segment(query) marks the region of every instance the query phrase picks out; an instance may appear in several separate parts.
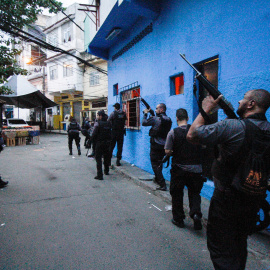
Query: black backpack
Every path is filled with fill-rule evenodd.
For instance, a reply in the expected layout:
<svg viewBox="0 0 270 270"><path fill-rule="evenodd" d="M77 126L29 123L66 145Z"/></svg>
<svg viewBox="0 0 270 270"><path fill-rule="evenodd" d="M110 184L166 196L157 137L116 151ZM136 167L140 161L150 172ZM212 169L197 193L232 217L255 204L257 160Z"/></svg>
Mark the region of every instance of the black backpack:
<svg viewBox="0 0 270 270"><path fill-rule="evenodd" d="M270 175L270 136L269 132L262 130L249 120L248 119L244 119L246 126L246 134L245 139L241 148L237 155L237 159L234 159L238 164L235 171L231 185L239 191L252 196L265 196L267 188L269 175Z"/></svg>

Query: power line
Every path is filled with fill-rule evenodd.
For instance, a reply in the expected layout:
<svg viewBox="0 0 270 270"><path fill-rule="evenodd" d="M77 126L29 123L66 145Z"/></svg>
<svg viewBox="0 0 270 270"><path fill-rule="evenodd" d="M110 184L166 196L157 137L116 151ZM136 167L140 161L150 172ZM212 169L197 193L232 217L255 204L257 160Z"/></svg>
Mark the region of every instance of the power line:
<svg viewBox="0 0 270 270"><path fill-rule="evenodd" d="M63 9L58 6L53 0L48 0L59 10L71 21L79 28L84 32L84 30L76 23L70 18L70 14L69 17L63 10Z"/></svg>
<svg viewBox="0 0 270 270"><path fill-rule="evenodd" d="M93 68L106 75L107 75L107 71L92 64L91 64L77 56L71 53L60 48L58 48L34 36L14 26L10 26L13 28L17 30L18 32L14 32L14 31L10 29L9 25L4 24L6 25L2 26L0 26L0 29L15 36L18 36L25 40L28 40L40 46L53 51L58 52L69 55L77 59L81 62L88 66ZM20 34L19 32L20 32L24 34L25 35ZM27 37L30 36L31 38Z"/></svg>

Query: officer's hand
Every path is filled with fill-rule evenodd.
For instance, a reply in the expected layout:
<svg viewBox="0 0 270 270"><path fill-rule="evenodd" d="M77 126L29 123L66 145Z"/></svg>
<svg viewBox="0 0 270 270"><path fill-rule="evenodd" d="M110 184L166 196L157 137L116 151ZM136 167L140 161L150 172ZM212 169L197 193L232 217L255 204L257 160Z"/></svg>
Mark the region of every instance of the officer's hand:
<svg viewBox="0 0 270 270"><path fill-rule="evenodd" d="M147 108L143 110L143 113L146 114L150 111L148 110Z"/></svg>
<svg viewBox="0 0 270 270"><path fill-rule="evenodd" d="M202 102L202 109L206 112L204 113L210 114L219 109L219 108L218 104L221 99L222 99L223 95L218 96L217 100L216 98L215 100L211 95L207 95L209 96L206 96L204 100Z"/></svg>

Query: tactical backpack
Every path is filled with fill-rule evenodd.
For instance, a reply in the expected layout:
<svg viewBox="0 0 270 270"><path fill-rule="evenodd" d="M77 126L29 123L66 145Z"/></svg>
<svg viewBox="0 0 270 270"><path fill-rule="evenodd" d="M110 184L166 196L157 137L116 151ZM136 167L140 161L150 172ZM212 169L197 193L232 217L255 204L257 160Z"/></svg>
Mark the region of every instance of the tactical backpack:
<svg viewBox="0 0 270 270"><path fill-rule="evenodd" d="M268 180L270 173L270 136L269 132L263 131L248 119L244 119L246 126L246 134L244 142L237 156L238 160L238 165L231 183L232 187L233 187L239 191L252 196L265 196L268 184Z"/></svg>

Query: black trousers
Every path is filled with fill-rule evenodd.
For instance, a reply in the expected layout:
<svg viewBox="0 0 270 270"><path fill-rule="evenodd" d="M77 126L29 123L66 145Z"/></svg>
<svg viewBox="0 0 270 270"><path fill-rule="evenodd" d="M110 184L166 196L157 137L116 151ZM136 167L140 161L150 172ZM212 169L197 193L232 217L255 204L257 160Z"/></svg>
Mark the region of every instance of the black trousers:
<svg viewBox="0 0 270 270"><path fill-rule="evenodd" d="M162 173L163 165L162 160L165 155L164 145L160 145L154 142L151 142L150 155L150 157L151 165L155 175L155 179L158 184L162 187L166 185L164 177Z"/></svg>
<svg viewBox="0 0 270 270"><path fill-rule="evenodd" d="M116 144L117 142L117 159L121 160L122 158L122 154L124 138L124 134L121 130L121 132L112 130L112 138L110 147L111 157Z"/></svg>
<svg viewBox="0 0 270 270"><path fill-rule="evenodd" d="M252 198L249 198L238 192L233 190L227 190L223 192L220 191L216 188L212 197L210 204L207 228L207 243L211 259L215 268L219 270L240 270L245 268L247 257L247 239L256 223L257 215L259 208L260 200Z"/></svg>
<svg viewBox="0 0 270 270"><path fill-rule="evenodd" d="M97 170L97 176L101 177L103 176L102 165L102 157L104 160L104 171L105 171L109 172L110 160L111 160L110 149L110 142L102 141L98 141L96 142L95 155Z"/></svg>
<svg viewBox="0 0 270 270"><path fill-rule="evenodd" d="M173 165L171 171L170 193L172 198L172 212L174 221L179 221L185 218L185 215L183 207L184 187L186 186L188 189L189 206L190 210L189 214L192 219L195 214L202 218L201 207L201 198L200 193L204 183L204 179L201 174L183 171L182 169L175 165Z"/></svg>
<svg viewBox="0 0 270 270"><path fill-rule="evenodd" d="M80 138L79 133L69 133L68 136L68 140L69 150L72 151L72 145L74 139L75 141L75 142L78 150L79 148L80 150Z"/></svg>

